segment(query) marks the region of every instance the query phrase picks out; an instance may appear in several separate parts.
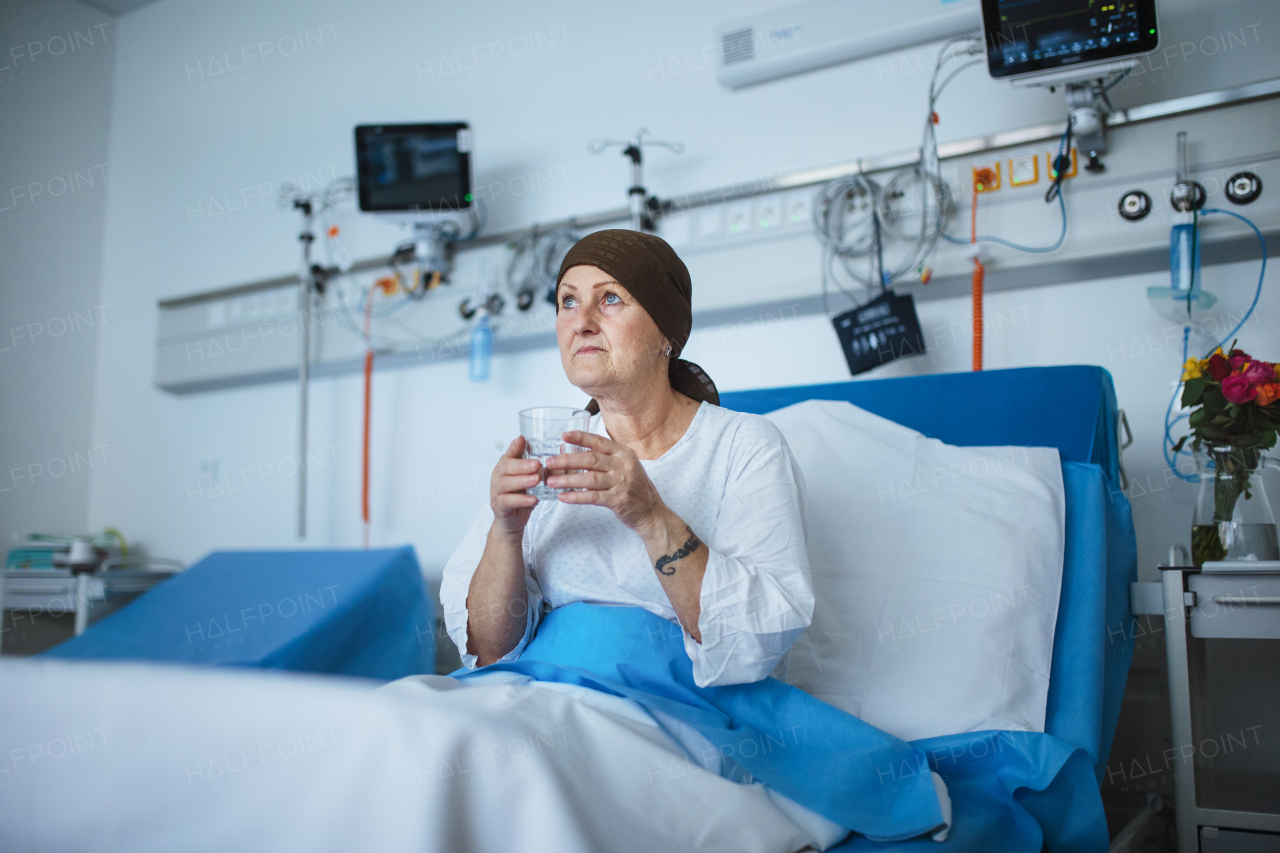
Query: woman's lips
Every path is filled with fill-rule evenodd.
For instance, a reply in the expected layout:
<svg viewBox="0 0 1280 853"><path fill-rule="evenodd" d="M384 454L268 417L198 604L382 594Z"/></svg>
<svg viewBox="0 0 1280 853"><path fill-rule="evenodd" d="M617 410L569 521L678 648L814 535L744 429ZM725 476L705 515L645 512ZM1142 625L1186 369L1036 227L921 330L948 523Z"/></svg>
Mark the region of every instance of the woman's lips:
<svg viewBox="0 0 1280 853"><path fill-rule="evenodd" d="M576 351L575 355L599 352L603 351L601 348L592 346L585 346Z"/></svg>

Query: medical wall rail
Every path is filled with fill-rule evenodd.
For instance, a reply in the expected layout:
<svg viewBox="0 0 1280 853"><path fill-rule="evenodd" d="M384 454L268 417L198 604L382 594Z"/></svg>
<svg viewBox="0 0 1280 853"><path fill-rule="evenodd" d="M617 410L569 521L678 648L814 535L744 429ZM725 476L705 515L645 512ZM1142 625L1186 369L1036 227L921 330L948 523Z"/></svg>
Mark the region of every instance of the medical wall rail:
<svg viewBox="0 0 1280 853"><path fill-rule="evenodd" d="M916 148L773 177L764 176L733 184L730 189L720 188L686 193L661 200L664 214L739 201L767 194L813 186L856 174L876 174L916 164L921 154ZM1280 77L1242 86L1120 110L1108 120L1109 129L1280 96ZM590 214L575 215L522 228L482 235L470 240L451 243L452 250L465 251L509 243L535 232L545 234L564 228L587 231L631 219L630 208L622 206ZM1042 124L938 145L939 160L947 160L1057 139L1062 133L1062 123ZM293 273L158 301L159 308L165 309L297 284L297 273ZM385 269L391 261L390 254L355 261L349 272L356 273Z"/></svg>
<svg viewBox="0 0 1280 853"><path fill-rule="evenodd" d="M1280 149L1260 151L1244 144L1274 145L1280 134L1280 119L1271 105L1280 93L1280 79L1140 107L1119 113L1112 124L1116 139L1105 175L1082 174L1067 182L1073 219L1070 243L1054 254L1009 260L987 265L986 292L1119 277L1168 270L1168 231L1153 215L1144 223L1122 223L1114 214L1116 202L1125 191L1143 185L1157 197L1173 178L1165 166L1176 129L1191 128L1193 140L1205 143L1195 173L1227 175L1246 167L1260 172L1266 187L1280 186ZM294 273L159 301L155 385L173 394L192 393L298 379L297 337L277 334L264 341L239 342L241 327L266 321L296 322L298 274ZM721 240L717 245L676 246L689 264L707 263L697 253L714 247L716 275L732 284L722 287L704 275L694 326L704 328L774 316L796 317L824 311L815 273L807 264L818 249L808 222L775 230L789 242L758 246L766 235ZM663 228L710 213L699 208L763 205L816 192L818 186L841 176L889 171L917 163L919 150L911 150L758 180L751 185L689 193L664 200ZM1055 148L1063 125L1042 125L940 145L939 155L957 180L964 168L1003 153L1008 158L1019 147ZM548 305L521 314L509 307L495 331L493 352L512 352L553 346ZM583 231L629 220L630 210L620 207L452 243L459 254L479 248L501 252L501 245L532 233L547 234L564 225ZM321 336L309 365L312 378L359 373L363 369L365 344L356 334ZM921 301L969 294L969 267L949 262L942 246L931 283L899 282L894 286ZM1033 206L1057 213L1035 199L1044 194L1041 189L1012 187L982 198L983 219L991 223L1034 220ZM1244 229L1226 229L1204 236L1202 262L1205 266L1257 259L1257 239ZM1264 233L1272 254L1280 253L1280 195L1266 191L1248 212ZM378 355L378 371L467 356L465 345ZM234 306L249 299L269 303L257 320L235 320ZM357 260L351 272L367 276L387 271L389 256ZM456 288L469 291L468 261L460 254ZM426 300L434 312L453 313L457 302ZM246 350L210 355L227 337ZM1236 117L1224 122L1214 110L1230 110Z"/></svg>

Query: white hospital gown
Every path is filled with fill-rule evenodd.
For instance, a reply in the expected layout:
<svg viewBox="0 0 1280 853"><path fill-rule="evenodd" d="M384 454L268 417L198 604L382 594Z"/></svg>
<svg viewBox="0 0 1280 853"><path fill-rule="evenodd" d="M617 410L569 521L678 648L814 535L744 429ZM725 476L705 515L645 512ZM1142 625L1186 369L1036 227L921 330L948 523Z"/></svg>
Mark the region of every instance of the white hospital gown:
<svg viewBox="0 0 1280 853"><path fill-rule="evenodd" d="M800 470L780 431L764 417L731 411L703 402L682 439L658 459L641 462L665 502L710 549L700 594L700 644L684 631L684 643L699 687L751 682L766 677L811 620L814 602L805 544L803 513L804 486ZM641 539L606 508L542 500L532 514L522 538L529 608L523 638L503 660L516 660L532 637L543 612L579 601L597 604L638 606L678 624L677 616L657 577ZM467 594L494 516L486 503L446 565L440 593L447 630L460 651L464 666L475 669L477 658L467 652ZM591 432L607 436L600 415L591 420Z"/></svg>

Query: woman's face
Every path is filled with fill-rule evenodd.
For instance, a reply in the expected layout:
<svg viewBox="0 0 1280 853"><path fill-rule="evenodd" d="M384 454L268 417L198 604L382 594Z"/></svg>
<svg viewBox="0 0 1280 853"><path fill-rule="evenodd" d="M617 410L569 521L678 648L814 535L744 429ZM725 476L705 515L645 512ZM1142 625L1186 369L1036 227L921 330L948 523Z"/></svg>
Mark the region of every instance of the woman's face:
<svg viewBox="0 0 1280 853"><path fill-rule="evenodd" d="M579 265L570 268L561 280L557 293L556 333L564 370L571 383L592 396L651 380L654 375L665 375L667 362L664 353L667 341L651 317L624 287L597 266Z"/></svg>

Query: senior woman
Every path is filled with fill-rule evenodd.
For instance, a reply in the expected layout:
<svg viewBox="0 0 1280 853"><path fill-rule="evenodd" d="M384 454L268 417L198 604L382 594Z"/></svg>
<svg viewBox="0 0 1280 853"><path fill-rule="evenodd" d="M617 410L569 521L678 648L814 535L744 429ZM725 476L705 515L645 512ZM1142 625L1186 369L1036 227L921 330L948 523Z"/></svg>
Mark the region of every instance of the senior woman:
<svg viewBox="0 0 1280 853"><path fill-rule="evenodd" d="M764 417L720 409L714 383L696 364L678 358L691 331L691 281L686 267L669 245L656 236L623 229L591 233L572 247L561 265L556 288L556 333L563 368L570 382L592 397L590 431L566 433L566 440L587 450L550 458L544 472L536 460L523 459L525 440L517 436L493 470L490 499L445 568L441 593L446 625L468 668L517 659L534 635L543 612L578 602L639 607L680 625L698 687L759 681L767 675L811 620L814 602L806 554L802 512L803 486L798 466L778 429ZM524 492L545 476L548 486L569 489L553 501L540 501Z"/></svg>
<svg viewBox="0 0 1280 853"><path fill-rule="evenodd" d="M942 841L950 824L950 802L942 778L928 769L924 752L768 675L810 622L814 605L803 528L803 484L797 464L780 432L766 418L720 409L715 385L698 366L678 358L691 330L691 285L687 269L670 247L656 236L613 229L589 235L568 251L556 281L557 335L562 364L570 382L592 397L590 430L564 434L568 442L588 449L551 458L542 472L537 461L523 459L524 439L514 439L493 470L490 499L445 567L441 597L447 627L468 669L491 668L454 675L464 681L513 671L521 677L575 684L630 698L651 713L705 768L737 781L755 780L802 807L836 840L851 828L877 840L900 840L926 833ZM551 487L570 489L553 501L540 501L524 492L544 476Z"/></svg>

